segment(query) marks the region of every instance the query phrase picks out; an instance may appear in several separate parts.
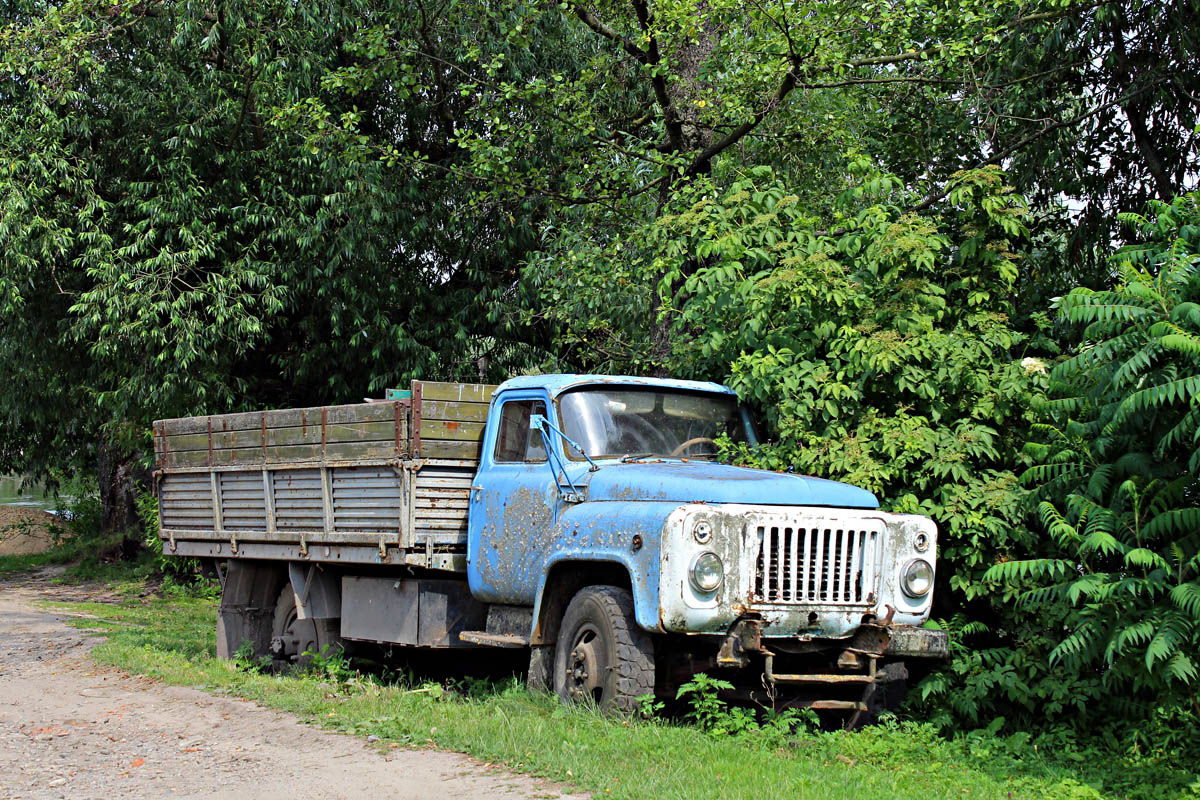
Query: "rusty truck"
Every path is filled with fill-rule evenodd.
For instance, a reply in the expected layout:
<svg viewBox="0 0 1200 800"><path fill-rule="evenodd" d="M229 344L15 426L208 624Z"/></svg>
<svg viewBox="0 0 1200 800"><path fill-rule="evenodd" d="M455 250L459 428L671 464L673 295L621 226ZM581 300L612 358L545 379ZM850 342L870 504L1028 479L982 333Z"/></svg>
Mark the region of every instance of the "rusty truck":
<svg viewBox="0 0 1200 800"><path fill-rule="evenodd" d="M701 670L727 679L743 699L863 714L896 697L912 660L945 657L945 633L921 627L930 615L936 563L937 527L926 517L882 512L873 493L845 483L723 464L721 444L758 442L752 412L725 386L707 382L598 375L539 375L492 385L417 381L380 402L169 419L155 422L156 480L164 554L215 560L223 585L217 620L219 656L232 657L240 648L287 664L328 649L367 643L458 651L464 659L484 657L486 648L526 648L529 685L611 709L632 710L643 696L668 693Z"/></svg>

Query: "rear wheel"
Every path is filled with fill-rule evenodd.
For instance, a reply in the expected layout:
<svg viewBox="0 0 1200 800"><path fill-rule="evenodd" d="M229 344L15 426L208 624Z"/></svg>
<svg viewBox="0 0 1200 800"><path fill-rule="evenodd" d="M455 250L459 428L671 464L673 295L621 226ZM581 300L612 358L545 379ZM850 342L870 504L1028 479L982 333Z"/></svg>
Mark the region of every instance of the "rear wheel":
<svg viewBox="0 0 1200 800"><path fill-rule="evenodd" d="M321 624L325 620L299 619L294 592L290 583L285 583L280 592L275 605L272 628L271 653L276 663L283 667L292 662L304 667L311 661L310 653L329 655L326 649L339 647L341 643L340 637L333 635L326 625Z"/></svg>
<svg viewBox="0 0 1200 800"><path fill-rule="evenodd" d="M564 614L557 641L554 668L554 691L566 702L592 701L601 709L628 712L636 710L638 698L653 693L655 675L652 639L635 623L633 600L629 590L611 586L588 586L575 595Z"/></svg>

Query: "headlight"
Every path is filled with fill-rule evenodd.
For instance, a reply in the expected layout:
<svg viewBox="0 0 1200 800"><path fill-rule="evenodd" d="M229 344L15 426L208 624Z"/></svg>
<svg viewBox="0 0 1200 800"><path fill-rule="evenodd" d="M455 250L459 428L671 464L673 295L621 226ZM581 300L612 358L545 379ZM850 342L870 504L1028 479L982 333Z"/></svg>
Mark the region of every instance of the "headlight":
<svg viewBox="0 0 1200 800"><path fill-rule="evenodd" d="M913 598L921 598L928 594L932 587L934 574L932 565L924 559L914 559L907 564L902 573L901 587L904 593Z"/></svg>
<svg viewBox="0 0 1200 800"><path fill-rule="evenodd" d="M699 554L692 560L689 574L691 582L698 591L706 593L712 592L719 588L723 580L723 564L719 556L712 552L707 551Z"/></svg>

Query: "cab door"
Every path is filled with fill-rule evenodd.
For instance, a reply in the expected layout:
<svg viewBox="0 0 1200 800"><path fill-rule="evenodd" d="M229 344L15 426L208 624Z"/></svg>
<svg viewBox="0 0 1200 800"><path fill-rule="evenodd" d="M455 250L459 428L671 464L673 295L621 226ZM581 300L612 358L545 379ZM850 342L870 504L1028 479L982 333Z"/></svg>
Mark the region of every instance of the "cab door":
<svg viewBox="0 0 1200 800"><path fill-rule="evenodd" d="M472 488L468 522L468 579L473 596L487 602L529 605L534 602L544 564L549 555L561 503L559 489L547 457L543 435L530 427L533 415L550 416L549 395L543 390L520 390L505 393L494 401L477 476Z"/></svg>

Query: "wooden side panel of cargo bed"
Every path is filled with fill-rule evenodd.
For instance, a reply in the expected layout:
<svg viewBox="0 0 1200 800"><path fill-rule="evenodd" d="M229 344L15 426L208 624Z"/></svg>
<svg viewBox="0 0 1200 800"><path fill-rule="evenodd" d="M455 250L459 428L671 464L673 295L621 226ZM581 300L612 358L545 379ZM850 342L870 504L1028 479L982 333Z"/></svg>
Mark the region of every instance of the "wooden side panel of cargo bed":
<svg viewBox="0 0 1200 800"><path fill-rule="evenodd" d="M157 461L160 468L251 466L293 463L338 462L399 458L409 455L409 409L405 401L241 413L167 420L156 423L154 433Z"/></svg>
<svg viewBox="0 0 1200 800"><path fill-rule="evenodd" d="M458 545L465 547L467 540L467 524L471 487L475 471L475 467L451 466L435 464L425 464L414 474L413 545L420 546L428 542L435 546Z"/></svg>
<svg viewBox="0 0 1200 800"><path fill-rule="evenodd" d="M188 472L165 471L159 478L161 530L166 538L260 542L342 544L399 544L408 511L405 499L405 471L384 465L294 467Z"/></svg>
<svg viewBox="0 0 1200 800"><path fill-rule="evenodd" d="M296 544L304 554L308 545L376 545L382 558L388 546L433 553L465 548L470 488L477 465L494 385L414 381L408 399L362 404L228 414L159 421L154 427L164 539L242 543Z"/></svg>
<svg viewBox="0 0 1200 800"><path fill-rule="evenodd" d="M475 461L479 458L491 397L496 389L496 385L412 381L412 454L414 458L446 459Z"/></svg>

